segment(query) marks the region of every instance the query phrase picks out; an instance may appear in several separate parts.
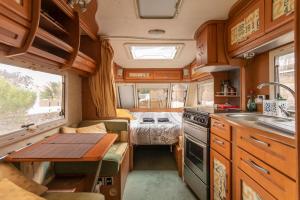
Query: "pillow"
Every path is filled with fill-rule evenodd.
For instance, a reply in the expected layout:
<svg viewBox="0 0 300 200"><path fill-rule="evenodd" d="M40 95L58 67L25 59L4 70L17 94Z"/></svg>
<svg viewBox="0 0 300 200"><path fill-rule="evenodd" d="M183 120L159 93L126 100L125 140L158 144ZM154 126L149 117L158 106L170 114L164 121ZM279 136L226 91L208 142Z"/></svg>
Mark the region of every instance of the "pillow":
<svg viewBox="0 0 300 200"><path fill-rule="evenodd" d="M32 180L26 177L16 168L11 164L9 163L4 162L0 163L0 181L5 178L9 180L18 186L24 189L35 194L40 195L47 191L49 189L48 188L35 182Z"/></svg>
<svg viewBox="0 0 300 200"><path fill-rule="evenodd" d="M106 127L105 127L104 123L100 123L95 125L85 127L77 128L77 133L100 133L104 134L107 133Z"/></svg>
<svg viewBox="0 0 300 200"><path fill-rule="evenodd" d="M0 199L3 200L41 200L45 200L45 199L32 193L25 190L15 184L9 180L5 178L1 180L0 181Z"/></svg>
<svg viewBox="0 0 300 200"><path fill-rule="evenodd" d="M76 130L76 128L66 127L61 127L60 132L63 133L76 133L77 128Z"/></svg>
<svg viewBox="0 0 300 200"><path fill-rule="evenodd" d="M117 109L116 111L118 119L119 118L129 118L130 120L134 120L134 118L132 114L131 114L129 110L125 109Z"/></svg>

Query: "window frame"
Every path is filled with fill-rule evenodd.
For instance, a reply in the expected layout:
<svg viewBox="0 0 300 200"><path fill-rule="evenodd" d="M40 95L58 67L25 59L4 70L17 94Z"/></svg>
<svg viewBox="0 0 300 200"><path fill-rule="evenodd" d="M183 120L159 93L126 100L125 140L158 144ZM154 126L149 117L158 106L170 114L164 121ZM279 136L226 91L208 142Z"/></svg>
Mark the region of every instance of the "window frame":
<svg viewBox="0 0 300 200"><path fill-rule="evenodd" d="M272 82L277 82L276 67L276 58L280 56L281 56L295 52L295 50L294 43L290 44L289 44L276 49L272 51L270 51L269 56L269 81ZM276 99L276 94L279 93L279 94L281 93L277 91L278 89L278 87L274 86L270 86L269 89L270 99ZM294 109L296 107L294 106L293 106ZM289 107L289 109L292 108L292 107Z"/></svg>
<svg viewBox="0 0 300 200"><path fill-rule="evenodd" d="M38 126L32 130L28 128L21 128L18 130L10 132L4 135L0 135L0 148L4 147L8 145L22 141L38 135L40 135L46 132L54 129L66 124L68 120L67 109L67 85L68 77L67 73L61 72L51 71L53 70L34 69L22 66L23 65L18 65L18 63L9 63L11 62L6 63L4 62L0 64L10 65L14 67L23 68L30 70L62 76L62 112L64 117L62 119L58 119L37 125L34 126ZM31 145L31 143L29 143L25 145Z"/></svg>

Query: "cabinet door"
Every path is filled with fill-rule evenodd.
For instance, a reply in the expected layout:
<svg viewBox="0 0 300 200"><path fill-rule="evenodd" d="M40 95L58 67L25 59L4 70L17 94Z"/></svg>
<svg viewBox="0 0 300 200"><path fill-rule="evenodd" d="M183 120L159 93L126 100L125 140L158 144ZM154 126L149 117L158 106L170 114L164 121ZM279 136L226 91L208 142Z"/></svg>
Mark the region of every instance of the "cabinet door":
<svg viewBox="0 0 300 200"><path fill-rule="evenodd" d="M237 169L236 172L236 187L238 188L234 188L235 194L236 195L235 199L238 200L275 200L275 199L272 195L267 192L257 183L246 174L242 171L239 169Z"/></svg>
<svg viewBox="0 0 300 200"><path fill-rule="evenodd" d="M243 46L261 36L264 34L264 0L257 0L242 10L239 15L236 16L229 20L228 31L228 48L230 52L237 49L238 48Z"/></svg>
<svg viewBox="0 0 300 200"><path fill-rule="evenodd" d="M225 158L215 151L211 149L211 158L210 156L211 161L210 166L211 166L210 175L211 175L210 180L211 200L230 200L231 196L231 165L230 161Z"/></svg>
<svg viewBox="0 0 300 200"><path fill-rule="evenodd" d="M1 3L4 6L13 12L26 19L29 20L31 19L31 0L2 0Z"/></svg>
<svg viewBox="0 0 300 200"><path fill-rule="evenodd" d="M295 0L265 0L265 18L266 28L265 26L266 32L267 32L271 31L293 20L294 16L295 4Z"/></svg>
<svg viewBox="0 0 300 200"><path fill-rule="evenodd" d="M205 28L200 34L198 39L197 42L197 53L196 58L197 64L198 66L203 65L205 65L207 62L207 39L208 28Z"/></svg>

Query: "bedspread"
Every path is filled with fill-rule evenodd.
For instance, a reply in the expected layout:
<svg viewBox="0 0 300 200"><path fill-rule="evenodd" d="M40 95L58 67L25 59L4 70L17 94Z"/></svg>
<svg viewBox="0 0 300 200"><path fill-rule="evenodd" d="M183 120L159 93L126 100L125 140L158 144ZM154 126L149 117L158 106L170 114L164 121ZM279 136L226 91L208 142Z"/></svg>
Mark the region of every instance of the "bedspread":
<svg viewBox="0 0 300 200"><path fill-rule="evenodd" d="M135 145L170 145L174 144L178 142L178 136L181 135L182 117L182 113L168 112L147 112L143 113L141 112L133 113L135 120L130 121L130 125L131 133L130 131L131 139L131 143ZM142 118L152 118L155 120L154 123L144 123ZM158 118L168 118L170 122L158 122Z"/></svg>

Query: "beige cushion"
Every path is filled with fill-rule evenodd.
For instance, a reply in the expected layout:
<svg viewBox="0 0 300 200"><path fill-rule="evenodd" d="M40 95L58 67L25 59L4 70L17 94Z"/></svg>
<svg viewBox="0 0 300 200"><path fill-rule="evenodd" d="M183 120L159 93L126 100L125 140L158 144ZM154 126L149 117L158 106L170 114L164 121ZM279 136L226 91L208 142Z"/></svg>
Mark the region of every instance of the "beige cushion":
<svg viewBox="0 0 300 200"><path fill-rule="evenodd" d="M100 123L95 125L79 128L77 128L77 133L107 133L104 123Z"/></svg>
<svg viewBox="0 0 300 200"><path fill-rule="evenodd" d="M9 179L12 182L23 189L38 195L40 195L47 191L49 189L48 188L35 182L32 180L26 177L17 169L11 164L9 163L3 162L1 163L0 164L0 180L4 179L5 178Z"/></svg>
<svg viewBox="0 0 300 200"><path fill-rule="evenodd" d="M62 193L56 192L51 192L47 193L46 193L42 196L48 200L105 200L104 196L102 194L94 193L90 193L78 192L73 193L61 192Z"/></svg>
<svg viewBox="0 0 300 200"><path fill-rule="evenodd" d="M77 129L76 128L66 127L61 127L61 128L60 132L63 133L76 133Z"/></svg>
<svg viewBox="0 0 300 200"><path fill-rule="evenodd" d="M9 180L5 178L0 181L0 199L3 200L45 200L45 199L30 192L29 192L18 186Z"/></svg>

